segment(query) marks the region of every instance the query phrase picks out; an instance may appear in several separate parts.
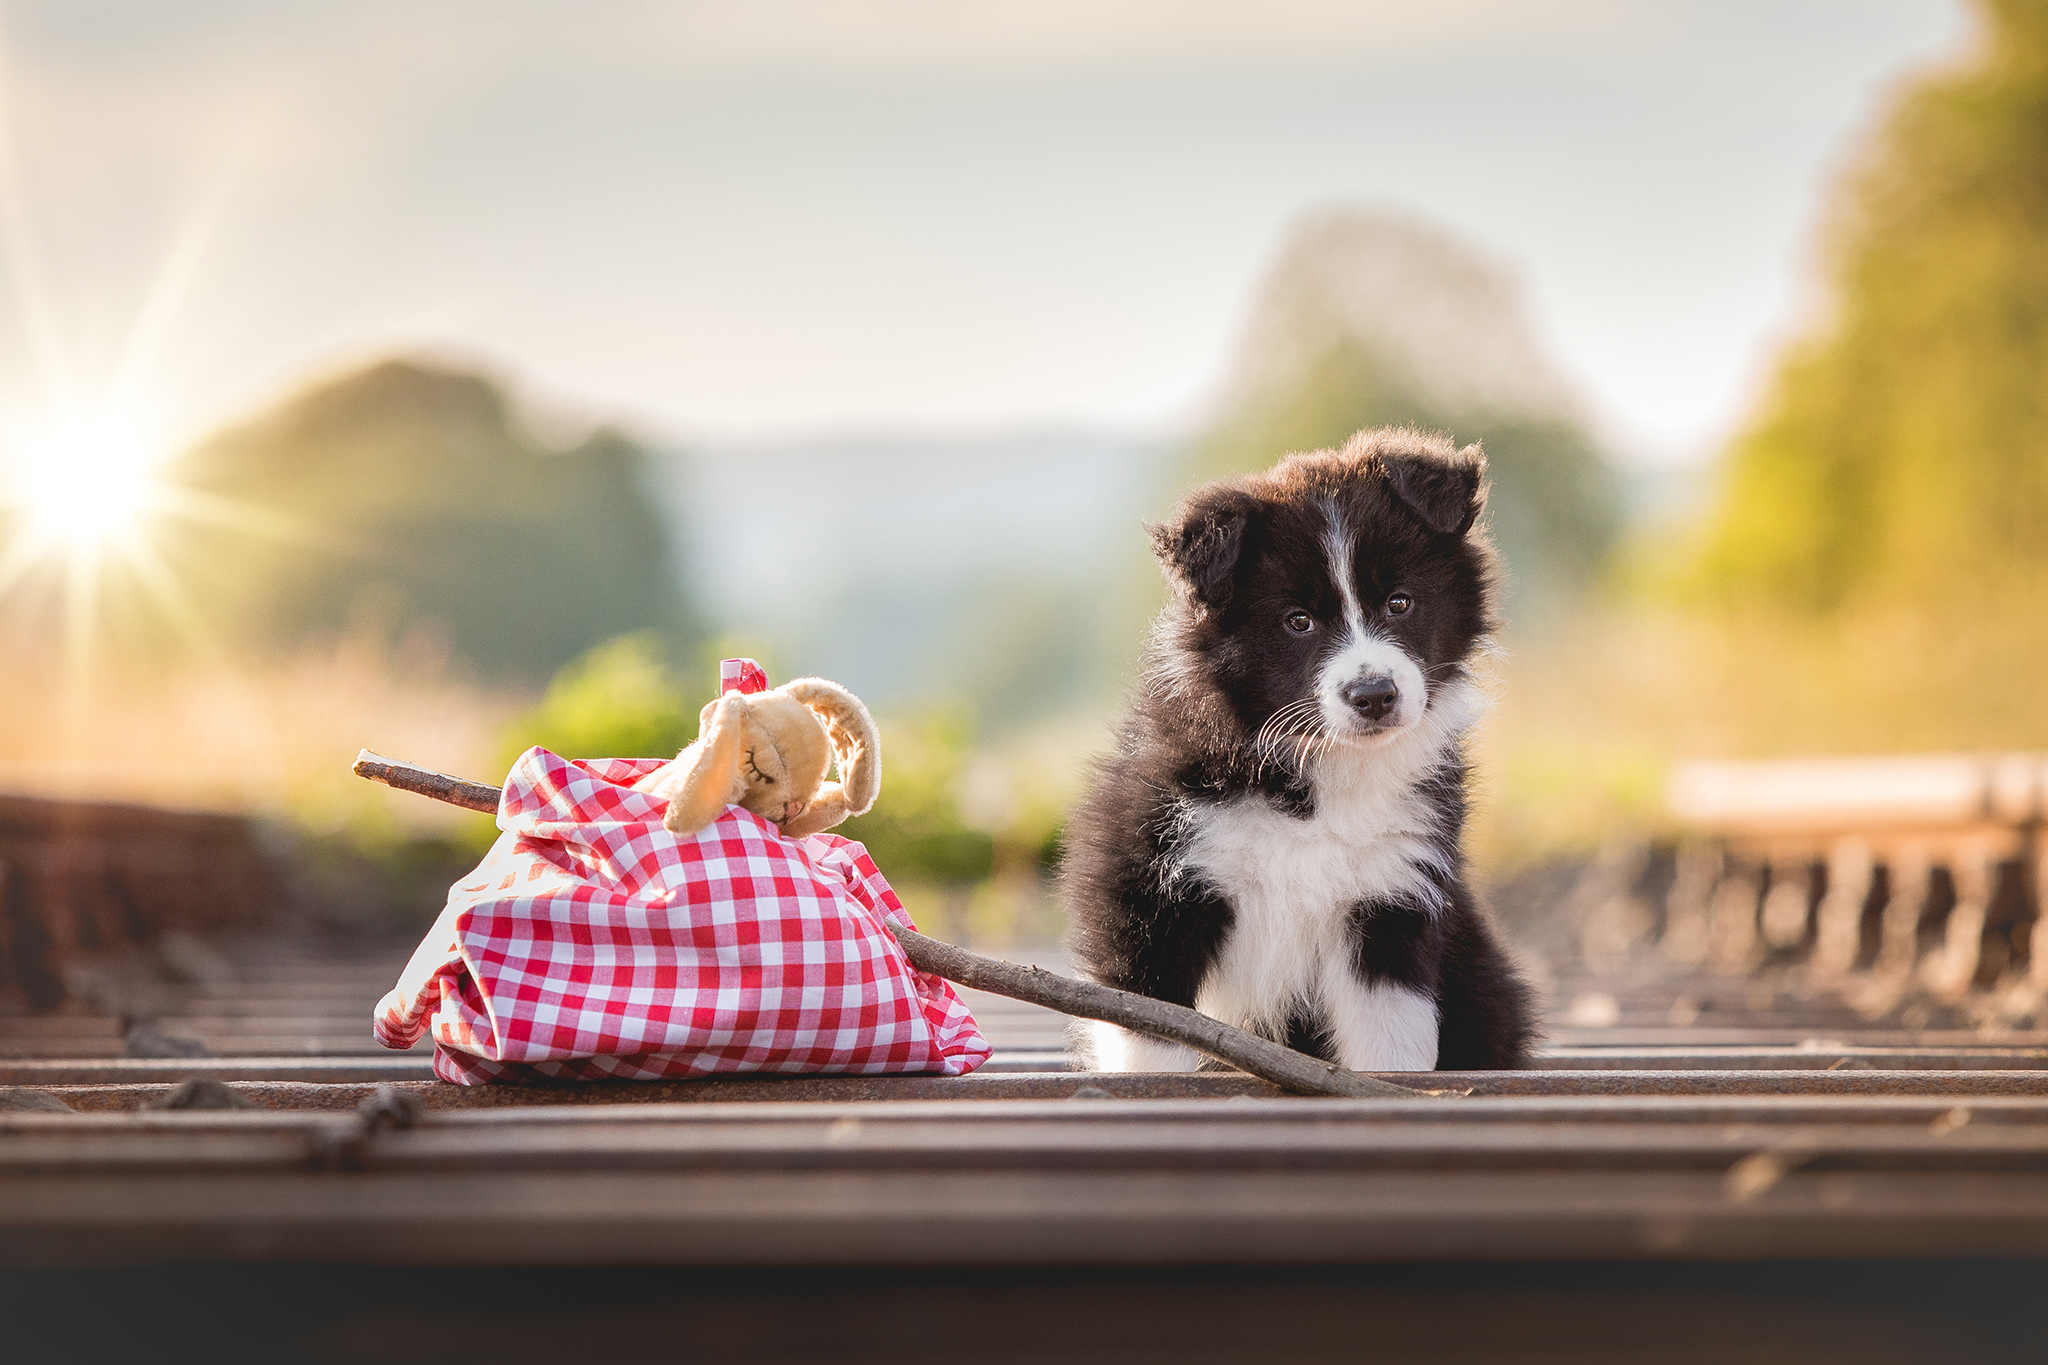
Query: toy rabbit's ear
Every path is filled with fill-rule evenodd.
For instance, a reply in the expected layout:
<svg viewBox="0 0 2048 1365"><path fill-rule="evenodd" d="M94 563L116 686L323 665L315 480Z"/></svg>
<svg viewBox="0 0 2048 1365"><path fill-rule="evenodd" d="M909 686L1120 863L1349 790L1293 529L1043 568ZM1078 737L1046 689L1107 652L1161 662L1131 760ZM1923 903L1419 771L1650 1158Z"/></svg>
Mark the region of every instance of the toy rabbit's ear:
<svg viewBox="0 0 2048 1365"><path fill-rule="evenodd" d="M802 703L820 718L828 734L839 769L839 781L825 783L800 813L782 824L788 837L800 837L830 828L849 817L869 811L879 794L880 766L879 733L865 706L846 689L823 679L809 678L790 682L780 690Z"/></svg>
<svg viewBox="0 0 2048 1365"><path fill-rule="evenodd" d="M665 784L670 803L662 824L669 832L687 835L697 833L712 823L733 800L744 730L745 704L738 694L727 694L705 707L700 720L700 737L680 754L671 766L676 772Z"/></svg>

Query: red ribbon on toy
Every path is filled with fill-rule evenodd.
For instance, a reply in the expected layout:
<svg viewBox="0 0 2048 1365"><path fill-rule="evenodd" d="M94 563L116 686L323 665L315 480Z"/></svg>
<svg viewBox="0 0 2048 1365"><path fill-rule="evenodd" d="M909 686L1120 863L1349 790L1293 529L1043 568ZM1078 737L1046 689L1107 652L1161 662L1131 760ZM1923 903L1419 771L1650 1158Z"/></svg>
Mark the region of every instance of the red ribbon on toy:
<svg viewBox="0 0 2048 1365"><path fill-rule="evenodd" d="M723 659L721 663L720 694L736 691L742 694L764 693L769 687L765 672L757 662L749 657Z"/></svg>

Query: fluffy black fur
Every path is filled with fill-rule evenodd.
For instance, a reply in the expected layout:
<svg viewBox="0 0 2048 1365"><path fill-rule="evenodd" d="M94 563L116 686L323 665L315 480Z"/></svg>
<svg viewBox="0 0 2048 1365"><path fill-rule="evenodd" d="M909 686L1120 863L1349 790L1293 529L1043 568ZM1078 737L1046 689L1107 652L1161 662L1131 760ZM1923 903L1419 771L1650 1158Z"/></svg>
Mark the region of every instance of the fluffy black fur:
<svg viewBox="0 0 2048 1365"><path fill-rule="evenodd" d="M1175 595L1156 628L1142 684L1131 702L1114 751L1098 763L1091 788L1070 820L1061 883L1076 966L1097 981L1192 1006L1236 925L1237 910L1226 892L1180 863L1190 812L1251 796L1304 823L1318 818L1318 735L1306 715L1328 662L1343 648L1346 601L1328 546L1333 518L1351 535L1354 617L1413 657L1432 706L1461 684L1493 625L1494 553L1477 519L1484 503L1483 456L1420 432L1392 429L1361 433L1340 450L1290 457L1262 476L1203 485L1187 497L1173 522L1153 528L1154 546ZM1467 775L1461 733L1450 733L1397 800L1422 819L1434 856L1412 863L1413 886L1358 899L1345 916L1344 951L1360 980L1405 985L1436 1001L1438 1069L1496 1069L1524 1064L1533 1035L1528 996L1466 884L1462 851ZM1327 1018L1316 998L1268 1002L1284 1024L1263 1027L1296 1047L1334 1059Z"/></svg>

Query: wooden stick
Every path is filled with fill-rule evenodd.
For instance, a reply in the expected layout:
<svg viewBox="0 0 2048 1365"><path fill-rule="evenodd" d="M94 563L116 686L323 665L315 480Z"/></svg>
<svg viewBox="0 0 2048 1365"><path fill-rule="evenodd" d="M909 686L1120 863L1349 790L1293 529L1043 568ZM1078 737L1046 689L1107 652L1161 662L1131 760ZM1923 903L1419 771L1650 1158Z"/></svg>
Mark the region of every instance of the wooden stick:
<svg viewBox="0 0 2048 1365"><path fill-rule="evenodd" d="M1100 1020L1188 1047L1295 1093L1356 1098L1411 1098L1462 1093L1428 1090L1387 1082L1311 1057L1188 1008L1096 983L986 957L908 929L889 925L913 967L966 986L1034 1004L1075 1017ZM385 785L482 812L497 812L501 790L362 751L352 767L355 774Z"/></svg>
<svg viewBox="0 0 2048 1365"><path fill-rule="evenodd" d="M482 813L495 815L501 802L501 789L482 783L455 777L382 756L363 748L353 763L352 772L357 776L401 790L425 796Z"/></svg>
<svg viewBox="0 0 2048 1365"><path fill-rule="evenodd" d="M1296 1093L1364 1098L1404 1098L1445 1094L1383 1081L1315 1058L1182 1006L1088 981L983 956L890 923L889 927L913 966L959 984L1039 1005L1074 1017L1100 1020L1191 1048Z"/></svg>

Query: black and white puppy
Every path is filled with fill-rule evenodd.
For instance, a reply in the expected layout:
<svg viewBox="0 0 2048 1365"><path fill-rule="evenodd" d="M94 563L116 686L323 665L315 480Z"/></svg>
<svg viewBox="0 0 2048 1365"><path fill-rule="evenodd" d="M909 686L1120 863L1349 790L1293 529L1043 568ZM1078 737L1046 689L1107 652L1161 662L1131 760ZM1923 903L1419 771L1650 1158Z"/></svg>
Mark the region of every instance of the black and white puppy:
<svg viewBox="0 0 2048 1365"><path fill-rule="evenodd" d="M1528 996L1465 884L1462 845L1467 767L1462 740L1485 706L1469 666L1493 627L1494 550L1476 520L1485 499L1483 454L1413 430L1382 429L1358 434L1343 449L1289 457L1265 474L1198 487L1152 538L1175 597L1157 624L1143 679L1118 739L1069 824L1061 879L1076 967L1093 980L1178 1003L1358 1070L1495 1069L1523 1064L1532 1038ZM1188 1049L1093 1023L1076 1035L1083 1062L1112 1071L1191 1070L1202 1060Z"/></svg>

